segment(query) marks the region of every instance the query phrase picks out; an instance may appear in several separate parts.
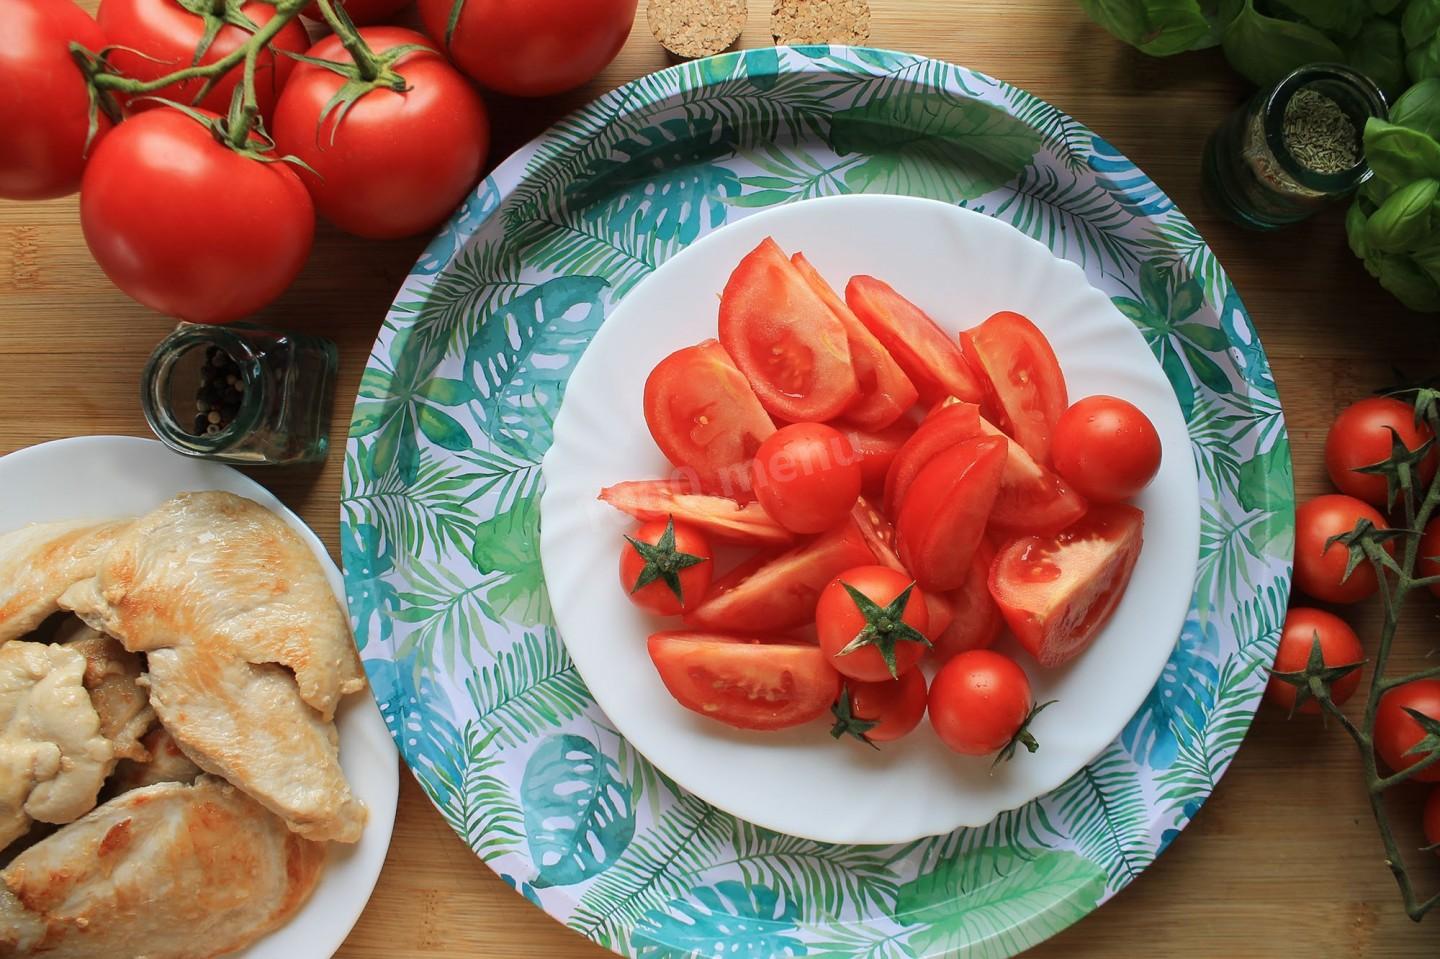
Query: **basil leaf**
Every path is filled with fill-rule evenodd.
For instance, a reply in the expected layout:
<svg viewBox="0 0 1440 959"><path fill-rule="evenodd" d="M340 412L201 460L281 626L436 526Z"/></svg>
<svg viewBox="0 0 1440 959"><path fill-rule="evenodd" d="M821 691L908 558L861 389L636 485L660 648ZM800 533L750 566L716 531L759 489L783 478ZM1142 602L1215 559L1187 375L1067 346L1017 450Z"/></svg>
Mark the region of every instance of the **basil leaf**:
<svg viewBox="0 0 1440 959"><path fill-rule="evenodd" d="M1364 134L1364 148L1367 161L1377 177L1396 186L1401 186L1422 178L1440 178L1440 142L1425 133L1372 117L1367 121Z"/></svg>
<svg viewBox="0 0 1440 959"><path fill-rule="evenodd" d="M1430 78L1417 83L1396 100L1390 112L1389 121L1394 124L1422 132L1434 138L1440 138L1440 78Z"/></svg>
<svg viewBox="0 0 1440 959"><path fill-rule="evenodd" d="M1347 63L1356 70L1370 77L1392 102L1406 88L1408 81L1405 64L1405 47L1400 27L1393 21L1381 18L1373 18L1366 22L1360 32L1347 46Z"/></svg>
<svg viewBox="0 0 1440 959"><path fill-rule="evenodd" d="M1090 17L1119 39L1153 56L1165 56L1218 45L1219 31L1214 16L1214 3L1197 0L1079 0L1081 6Z"/></svg>
<svg viewBox="0 0 1440 959"><path fill-rule="evenodd" d="M1417 246L1432 230L1434 205L1440 190L1440 181L1428 178L1415 181L1391 195L1368 221L1365 228L1365 243L1369 249L1387 253L1400 253Z"/></svg>
<svg viewBox="0 0 1440 959"><path fill-rule="evenodd" d="M1248 79L1262 87L1272 85L1302 65L1318 62L1336 62L1345 60L1343 51L1321 31L1307 24L1265 16L1255 10L1253 0L1244 0L1241 10L1225 27L1222 37L1222 45L1230 64Z"/></svg>

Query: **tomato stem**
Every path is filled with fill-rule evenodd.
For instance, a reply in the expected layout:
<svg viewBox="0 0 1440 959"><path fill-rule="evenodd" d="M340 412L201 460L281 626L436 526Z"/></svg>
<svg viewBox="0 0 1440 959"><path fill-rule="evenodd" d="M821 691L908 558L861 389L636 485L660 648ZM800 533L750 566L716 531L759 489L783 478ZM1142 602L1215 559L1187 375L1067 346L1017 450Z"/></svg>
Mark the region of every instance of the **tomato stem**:
<svg viewBox="0 0 1440 959"><path fill-rule="evenodd" d="M330 27L354 62L361 81L371 82L380 77L386 66L385 62L374 53L359 35L358 30L342 4L336 7L331 0L317 0L318 8L324 20Z"/></svg>

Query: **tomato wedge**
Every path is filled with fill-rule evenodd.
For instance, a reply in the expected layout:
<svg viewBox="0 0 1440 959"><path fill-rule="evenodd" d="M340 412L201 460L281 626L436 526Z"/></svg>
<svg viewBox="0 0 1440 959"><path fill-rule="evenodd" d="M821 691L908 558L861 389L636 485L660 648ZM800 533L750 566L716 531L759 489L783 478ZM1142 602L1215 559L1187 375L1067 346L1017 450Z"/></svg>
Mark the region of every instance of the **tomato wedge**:
<svg viewBox="0 0 1440 959"><path fill-rule="evenodd" d="M722 294L719 312L719 339L749 381L764 408L777 417L792 422L817 422L834 418L852 404L859 395L845 328L839 319L809 285L773 239L768 238L738 264Z"/></svg>
<svg viewBox="0 0 1440 959"><path fill-rule="evenodd" d="M884 282L869 276L855 276L847 285L845 301L858 318L878 339L918 389L921 399L928 404L950 395L977 404L983 397L983 388L957 343L927 315Z"/></svg>
<svg viewBox="0 0 1440 959"><path fill-rule="evenodd" d="M896 455L886 476L883 501L886 512L893 517L897 515L901 499L923 467L941 452L962 442L978 437L981 433L979 409L975 404L956 402L937 409L925 418Z"/></svg>
<svg viewBox="0 0 1440 959"><path fill-rule="evenodd" d="M862 429L880 430L895 422L918 401L918 391L892 356L800 252L792 256L792 263L813 290L841 322L847 337L859 395L844 411L844 419Z"/></svg>
<svg viewBox="0 0 1440 959"><path fill-rule="evenodd" d="M974 649L990 648L998 638L1003 628L1004 622L1000 611L989 591L988 582L995 549L983 539L976 551L969 574L961 587L943 597L952 607L952 618L946 630L932 629L932 656L937 663L943 663L959 653Z"/></svg>
<svg viewBox="0 0 1440 959"><path fill-rule="evenodd" d="M661 521L672 518L703 530L716 540L744 545L783 546L792 543L795 537L766 513L758 502L741 503L729 498L695 492L690 485L680 480L625 481L603 489L597 498L641 521Z"/></svg>
<svg viewBox="0 0 1440 959"><path fill-rule="evenodd" d="M873 554L853 521L847 521L833 530L778 556L759 556L741 565L713 583L705 601L684 617L687 625L706 629L729 630L752 633L781 631L807 624L813 619L820 592L836 576L850 568L874 563Z"/></svg>
<svg viewBox="0 0 1440 959"><path fill-rule="evenodd" d="M1010 629L1041 666L1055 667L1073 659L1088 647L1117 607L1133 572L1143 541L1143 512L1127 504L1094 505L1080 521L1054 536L1030 536L1014 540L1001 549L990 571L989 589Z"/></svg>
<svg viewBox="0 0 1440 959"><path fill-rule="evenodd" d="M977 327L961 334L965 353L974 370L983 373L1009 428L1008 433L1040 464L1048 464L1051 440L1056 423L1069 405L1065 381L1053 349L1043 333L1026 317L1014 312L999 312Z"/></svg>
<svg viewBox="0 0 1440 959"><path fill-rule="evenodd" d="M856 524L874 556L874 562L910 576L895 550L895 531L885 517L862 496L857 502L852 514ZM955 615L952 603L943 595L927 591L922 591L927 607L930 631L937 635L949 626Z"/></svg>
<svg viewBox="0 0 1440 959"><path fill-rule="evenodd" d="M1006 459L1006 441L999 438L969 439L938 454L921 470L901 500L896 526L898 550L901 560L923 590L949 591L964 585L998 491Z"/></svg>
<svg viewBox="0 0 1440 959"><path fill-rule="evenodd" d="M709 493L750 498L751 480L750 460L760 445L776 429L741 372L718 341L710 340L674 352L659 363L650 373L644 389L644 417L657 446L673 465L689 474L699 488Z"/></svg>
<svg viewBox="0 0 1440 959"><path fill-rule="evenodd" d="M665 687L684 708L738 729L777 730L802 724L828 713L841 691L841 679L818 646L783 642L761 642L753 638L684 631L664 631L649 636L647 649Z"/></svg>
<svg viewBox="0 0 1440 959"><path fill-rule="evenodd" d="M877 431L864 430L845 424L843 420L833 421L830 425L841 431L849 440L854 451L859 455L862 475L862 488L868 490L879 490L883 488L887 474L896 456L915 430L914 424L907 418Z"/></svg>

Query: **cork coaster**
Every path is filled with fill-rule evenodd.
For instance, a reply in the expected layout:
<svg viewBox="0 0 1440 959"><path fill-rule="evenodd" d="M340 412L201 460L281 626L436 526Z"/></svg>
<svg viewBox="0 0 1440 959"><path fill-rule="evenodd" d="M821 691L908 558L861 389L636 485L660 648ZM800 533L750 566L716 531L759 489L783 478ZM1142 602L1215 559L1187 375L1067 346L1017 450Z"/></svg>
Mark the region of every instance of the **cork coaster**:
<svg viewBox="0 0 1440 959"><path fill-rule="evenodd" d="M747 0L648 0L647 17L653 36L674 56L685 59L693 59L721 53L736 42L744 28L747 16Z"/></svg>
<svg viewBox="0 0 1440 959"><path fill-rule="evenodd" d="M868 0L774 0L772 11L772 32L776 43L786 45L827 43L850 44L863 44L870 39L870 11Z"/></svg>

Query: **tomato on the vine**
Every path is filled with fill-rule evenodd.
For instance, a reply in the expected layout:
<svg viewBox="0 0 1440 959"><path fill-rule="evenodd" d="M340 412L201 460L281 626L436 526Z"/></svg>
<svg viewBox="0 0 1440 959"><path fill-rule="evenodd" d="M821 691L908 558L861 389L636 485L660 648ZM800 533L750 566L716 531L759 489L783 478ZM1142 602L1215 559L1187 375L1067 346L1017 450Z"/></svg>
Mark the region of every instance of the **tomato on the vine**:
<svg viewBox="0 0 1440 959"><path fill-rule="evenodd" d="M1134 497L1147 486L1159 470L1162 454L1160 438L1152 422L1140 409L1127 401L1113 396L1096 395L1079 399L1060 416L1054 427L1051 452L1055 471L1090 502L1107 503L1120 502Z"/></svg>
<svg viewBox="0 0 1440 959"><path fill-rule="evenodd" d="M363 26L380 24L389 20L411 3L411 0L332 0L333 6L343 6L351 21L356 25ZM319 21L323 16L315 2L304 10L306 16Z"/></svg>
<svg viewBox="0 0 1440 959"><path fill-rule="evenodd" d="M927 689L924 674L918 670L911 670L897 679L888 679L878 682L864 682L852 680L845 682L839 698L832 709L835 721L830 734L837 739L848 735L872 745L898 740L915 729L925 714L927 703Z"/></svg>
<svg viewBox="0 0 1440 959"><path fill-rule="evenodd" d="M1377 576L1371 563L1364 559L1346 576L1350 550L1340 542L1328 543L1331 538L1351 531L1362 518L1378 528L1386 527L1385 519L1367 503L1349 496L1329 494L1317 497L1301 505L1296 512L1295 523L1294 578L1296 587L1302 592L1321 601L1337 603L1355 603L1374 595L1378 588Z"/></svg>
<svg viewBox="0 0 1440 959"><path fill-rule="evenodd" d="M897 678L915 667L930 645L925 635L930 623L925 596L909 577L886 566L870 565L849 569L835 578L821 594L815 613L818 642L838 671L850 678L872 683Z"/></svg>
<svg viewBox="0 0 1440 959"><path fill-rule="evenodd" d="M1426 737L1424 729L1406 710L1412 710L1440 723L1440 679L1427 679L1410 682L1389 691L1381 698L1375 719L1374 738L1376 750L1387 766L1395 772L1403 771L1427 758L1433 750L1423 748L1417 752L1411 753ZM1418 781L1435 783L1440 782L1440 764L1434 764L1413 776Z"/></svg>
<svg viewBox="0 0 1440 959"><path fill-rule="evenodd" d="M1018 743L1033 753L1039 745L1026 729L1036 713L1028 677L1015 661L992 650L971 650L955 656L941 668L931 683L928 706L931 723L940 739L952 750L963 755L983 756L1003 750L1001 758L1008 758Z"/></svg>
<svg viewBox="0 0 1440 959"><path fill-rule="evenodd" d="M698 606L703 600L709 587L713 570L713 554L709 541L701 531L686 524L678 524L671 520L646 522L633 535L625 536L626 544L621 548L620 571L621 583L633 603L660 615L677 615Z"/></svg>
<svg viewBox="0 0 1440 959"><path fill-rule="evenodd" d="M587 83L616 57L626 40L635 20L637 0L523 0L419 0L419 10L427 33L440 43L461 70L488 88L514 96L539 97L563 92ZM448 42L447 30L457 6L460 13Z"/></svg>
<svg viewBox="0 0 1440 959"><path fill-rule="evenodd" d="M101 142L85 170L80 197L80 220L89 249L105 273L125 294L167 315L192 322L225 324L257 311L281 294L303 267L313 241L314 213L310 197L289 163L262 161L219 142L207 125L173 108L147 111L124 122Z"/></svg>
<svg viewBox="0 0 1440 959"><path fill-rule="evenodd" d="M363 81L357 70L345 75L303 61L295 69L277 105L271 130L278 154L295 156L310 167L298 170L320 214L346 232L368 238L397 238L430 231L450 215L479 179L489 146L489 123L484 104L465 78L442 57L428 38L406 28L364 27L357 33L384 65L380 73L404 83L404 93L383 85L364 91L352 102L334 106L346 85ZM307 56L351 66L352 61L338 36L331 35L312 47ZM426 48L401 53L392 61L387 53L408 44Z"/></svg>
<svg viewBox="0 0 1440 959"><path fill-rule="evenodd" d="M1416 422L1414 406L1390 397L1373 397L1361 400L1345 408L1334 420L1327 435L1324 450L1326 469L1330 479L1341 492L1365 501L1381 509L1388 509L1387 479L1382 475L1355 472L1360 468L1374 465L1391 458L1395 437L1412 453L1435 437L1428 424ZM1423 490L1436 473L1436 455L1433 449L1419 464L1417 489Z"/></svg>
<svg viewBox="0 0 1440 959"><path fill-rule="evenodd" d="M274 4L255 0L239 5L235 20L229 15L197 14L176 0L101 0L97 20L113 48L108 58L111 65L127 77L143 81L155 80L196 63L197 52L209 31L217 30L198 61L199 66L218 62L244 45L254 33L244 20L259 30L277 14ZM256 99L260 114L269 125L276 102L297 62L280 51L302 53L309 45L308 36L297 19L283 26L256 60ZM240 64L235 65L211 89L196 105L222 115L229 110L235 90L244 75ZM145 95L189 105L206 82L198 78L171 84ZM159 106L153 99L132 98L128 105L130 110L144 110Z"/></svg>
<svg viewBox="0 0 1440 959"><path fill-rule="evenodd" d="M783 427L765 440L756 453L752 468L754 492L765 511L784 527L796 533L807 534L819 533L836 526L850 514L861 492L862 474L859 458L846 436L833 428L820 423L797 423Z"/></svg>
<svg viewBox="0 0 1440 959"><path fill-rule="evenodd" d="M1360 663L1365 659L1364 650L1356 633L1340 618L1328 612L1313 608L1293 607L1287 613L1274 666L1274 672L1294 673L1306 670L1315 643L1319 642L1323 667L1334 668ZM1307 714L1320 713L1320 704L1306 693L1298 710L1295 705L1301 694L1296 686L1282 679L1272 677L1266 686L1265 699L1285 709ZM1339 706L1353 696L1360 683L1361 671L1357 669L1335 679L1330 688L1331 699Z"/></svg>
<svg viewBox="0 0 1440 959"><path fill-rule="evenodd" d="M72 57L68 45L74 41L96 55L107 45L107 38L94 20L74 3L55 0L0 0L0 143L0 197L18 200L39 200L67 195L78 189L87 158L86 143L89 127L90 95L85 77ZM110 129L110 119L98 112L97 138Z"/></svg>

